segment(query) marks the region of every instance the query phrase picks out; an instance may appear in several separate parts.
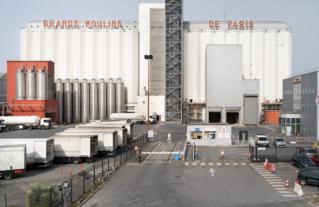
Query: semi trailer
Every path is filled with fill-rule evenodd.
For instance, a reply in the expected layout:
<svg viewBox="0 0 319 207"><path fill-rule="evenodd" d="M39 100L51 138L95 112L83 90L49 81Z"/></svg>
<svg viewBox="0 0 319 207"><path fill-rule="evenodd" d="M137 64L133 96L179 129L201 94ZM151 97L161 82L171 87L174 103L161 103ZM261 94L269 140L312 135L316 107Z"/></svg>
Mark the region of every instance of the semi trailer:
<svg viewBox="0 0 319 207"><path fill-rule="evenodd" d="M37 167L46 167L52 164L54 160L54 140L49 138L1 138L0 141L0 146L3 145L26 145L27 149L27 165L30 167L34 166Z"/></svg>
<svg viewBox="0 0 319 207"><path fill-rule="evenodd" d="M50 129L51 127L51 118L41 118L37 116L5 116L0 118L3 120L4 120L5 128L8 129L17 129L15 128L24 129L26 128L31 129Z"/></svg>
<svg viewBox="0 0 319 207"><path fill-rule="evenodd" d="M59 136L62 135L97 135L98 137L98 150L100 153L107 152L112 152L116 150L118 145L117 146L118 139L118 135L117 131L113 131L91 130L79 130L73 129L75 130L69 129L65 130L65 131L58 133L55 134Z"/></svg>
<svg viewBox="0 0 319 207"><path fill-rule="evenodd" d="M54 139L54 151L55 161L58 162L72 162L75 164L79 164L83 162L84 161L94 161L98 152L98 136L96 135L56 135L49 138Z"/></svg>
<svg viewBox="0 0 319 207"><path fill-rule="evenodd" d="M140 124L144 124L147 123L147 115L143 113L113 113L110 115L110 119L113 120L124 120L122 119L128 120L132 123ZM149 118L150 123L152 124L156 123L156 119L154 115L150 115Z"/></svg>
<svg viewBox="0 0 319 207"><path fill-rule="evenodd" d="M126 120L112 121L103 121L97 120L99 121L92 121L88 124L101 125L119 125L120 127L124 126L127 130L127 137L128 139L132 139L134 135L134 124L132 123L127 123L127 121Z"/></svg>
<svg viewBox="0 0 319 207"><path fill-rule="evenodd" d="M4 120L0 118L0 132L5 131L5 124Z"/></svg>
<svg viewBox="0 0 319 207"><path fill-rule="evenodd" d="M14 177L18 174L25 174L26 172L27 161L26 160L26 145L4 145L0 146L0 178L9 179L13 178Z"/></svg>

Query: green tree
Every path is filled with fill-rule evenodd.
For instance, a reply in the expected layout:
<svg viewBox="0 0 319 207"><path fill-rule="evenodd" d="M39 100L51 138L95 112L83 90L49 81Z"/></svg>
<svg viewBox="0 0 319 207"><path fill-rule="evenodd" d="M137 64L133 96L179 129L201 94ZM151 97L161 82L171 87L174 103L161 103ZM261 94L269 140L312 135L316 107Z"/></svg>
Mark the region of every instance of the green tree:
<svg viewBox="0 0 319 207"><path fill-rule="evenodd" d="M46 184L41 182L35 182L37 183L32 183L30 186L30 190L28 191L26 195L27 201L27 206L30 207L48 207L49 205L50 193L50 189L52 189L52 200L55 200L59 198L59 193L56 191L55 191Z"/></svg>

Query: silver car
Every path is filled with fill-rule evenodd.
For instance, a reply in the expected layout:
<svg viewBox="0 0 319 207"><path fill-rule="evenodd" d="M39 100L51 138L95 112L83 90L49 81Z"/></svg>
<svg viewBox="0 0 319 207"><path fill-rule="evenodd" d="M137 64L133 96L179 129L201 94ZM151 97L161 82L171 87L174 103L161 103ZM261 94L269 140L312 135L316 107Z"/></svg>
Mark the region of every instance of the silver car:
<svg viewBox="0 0 319 207"><path fill-rule="evenodd" d="M311 158L313 155L317 154L317 150L315 148L303 147L298 147L299 154L302 154L306 155Z"/></svg>
<svg viewBox="0 0 319 207"><path fill-rule="evenodd" d="M282 139L284 138L275 138L273 141L273 145L279 147L286 147L286 142Z"/></svg>

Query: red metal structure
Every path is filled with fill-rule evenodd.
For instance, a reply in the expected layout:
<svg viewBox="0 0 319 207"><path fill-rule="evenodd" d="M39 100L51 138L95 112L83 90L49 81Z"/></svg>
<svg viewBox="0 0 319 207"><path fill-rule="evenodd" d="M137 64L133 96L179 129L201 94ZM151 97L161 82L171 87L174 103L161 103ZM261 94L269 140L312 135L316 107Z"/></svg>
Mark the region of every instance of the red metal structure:
<svg viewBox="0 0 319 207"><path fill-rule="evenodd" d="M25 68L26 70L31 69L35 67L36 71L39 69L44 69L45 67L46 73L54 74L54 62L50 61L7 61L7 96L8 108L12 116L32 116L30 115L38 116L41 118L51 118L53 123L58 120L58 103L56 99L36 100L16 100L16 74L17 70Z"/></svg>

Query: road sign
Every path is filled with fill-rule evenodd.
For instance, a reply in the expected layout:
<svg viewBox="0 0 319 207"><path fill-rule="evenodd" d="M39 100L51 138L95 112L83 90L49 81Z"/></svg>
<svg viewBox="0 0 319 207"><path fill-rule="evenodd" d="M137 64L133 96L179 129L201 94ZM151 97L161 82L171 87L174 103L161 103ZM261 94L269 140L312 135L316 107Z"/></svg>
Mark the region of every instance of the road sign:
<svg viewBox="0 0 319 207"><path fill-rule="evenodd" d="M157 135L157 132L154 132L154 135Z"/></svg>
<svg viewBox="0 0 319 207"><path fill-rule="evenodd" d="M198 147L195 147L195 151L198 152Z"/></svg>
<svg viewBox="0 0 319 207"><path fill-rule="evenodd" d="M138 146L135 146L134 149L137 150L138 150Z"/></svg>
<svg viewBox="0 0 319 207"><path fill-rule="evenodd" d="M200 131L200 128L195 128L195 131Z"/></svg>
<svg viewBox="0 0 319 207"><path fill-rule="evenodd" d="M154 137L154 131L153 130L149 130L148 133L148 137Z"/></svg>
<svg viewBox="0 0 319 207"><path fill-rule="evenodd" d="M248 153L249 158L251 155L251 153Z"/></svg>
<svg viewBox="0 0 319 207"><path fill-rule="evenodd" d="M195 152L195 156L197 157L198 156L198 152Z"/></svg>

